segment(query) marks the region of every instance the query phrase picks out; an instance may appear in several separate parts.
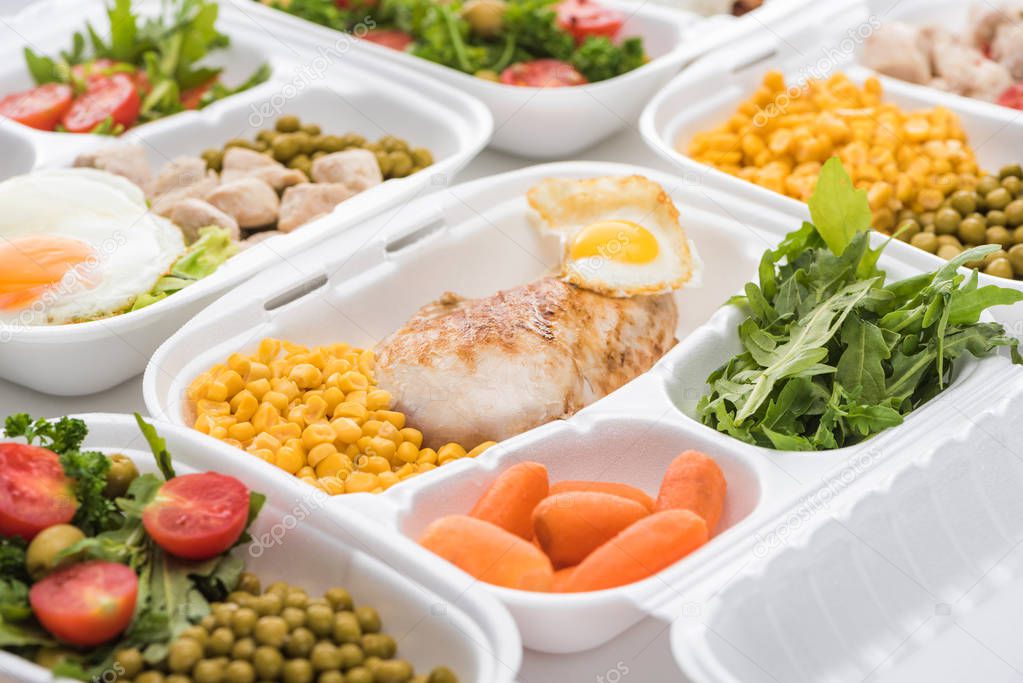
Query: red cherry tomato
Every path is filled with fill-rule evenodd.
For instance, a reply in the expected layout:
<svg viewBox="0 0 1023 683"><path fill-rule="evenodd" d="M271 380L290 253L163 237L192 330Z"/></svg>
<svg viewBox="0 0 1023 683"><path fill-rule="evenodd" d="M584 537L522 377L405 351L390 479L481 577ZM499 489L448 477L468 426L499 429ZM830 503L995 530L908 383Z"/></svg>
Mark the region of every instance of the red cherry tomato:
<svg viewBox="0 0 1023 683"><path fill-rule="evenodd" d="M58 639L79 647L95 647L111 640L125 630L132 620L138 594L138 578L133 570L125 565L103 561L90 561L60 569L34 584L29 593L30 604L35 615L44 628Z"/></svg>
<svg viewBox="0 0 1023 683"><path fill-rule="evenodd" d="M602 6L590 0L565 0L556 6L557 19L559 27L572 34L578 44L582 44L589 36L603 36L610 39L615 37L621 28L625 20L624 15L616 10Z"/></svg>
<svg viewBox="0 0 1023 683"><path fill-rule="evenodd" d="M203 96L218 80L219 76L215 76L195 87L182 91L180 98L183 108L191 110L198 109Z"/></svg>
<svg viewBox="0 0 1023 683"><path fill-rule="evenodd" d="M582 85L588 83L587 79L570 64L559 60L551 59L539 59L528 62L517 63L510 66L503 71L500 76L500 82L511 85L534 87L560 87Z"/></svg>
<svg viewBox="0 0 1023 683"><path fill-rule="evenodd" d="M1018 83L1009 88L998 97L997 103L1003 106L1018 109L1023 109L1023 83Z"/></svg>
<svg viewBox="0 0 1023 683"><path fill-rule="evenodd" d="M65 84L50 83L30 90L12 94L0 99L0 116L4 116L24 125L41 130L53 131L58 123L72 105L72 89Z"/></svg>
<svg viewBox="0 0 1023 683"><path fill-rule="evenodd" d="M143 526L159 546L172 555L187 559L200 560L212 558L228 550L239 538L247 522L249 506L249 491L238 479L218 473L209 472L177 476L162 485L155 499L143 512Z"/></svg>
<svg viewBox="0 0 1023 683"><path fill-rule="evenodd" d="M65 474L56 454L46 448L14 443L1 443L0 448L0 536L10 537L17 536L30 540L41 531L51 526L70 522L77 508L71 481Z"/></svg>
<svg viewBox="0 0 1023 683"><path fill-rule="evenodd" d="M90 80L86 92L74 100L62 123L69 132L80 133L90 132L110 117L115 124L120 124L127 128L134 124L138 117L141 101L135 82L126 74L116 73L108 77L98 77Z"/></svg>
<svg viewBox="0 0 1023 683"><path fill-rule="evenodd" d="M392 29L369 30L362 38L370 42L400 51L405 51L413 41L413 37L409 34L399 30Z"/></svg>

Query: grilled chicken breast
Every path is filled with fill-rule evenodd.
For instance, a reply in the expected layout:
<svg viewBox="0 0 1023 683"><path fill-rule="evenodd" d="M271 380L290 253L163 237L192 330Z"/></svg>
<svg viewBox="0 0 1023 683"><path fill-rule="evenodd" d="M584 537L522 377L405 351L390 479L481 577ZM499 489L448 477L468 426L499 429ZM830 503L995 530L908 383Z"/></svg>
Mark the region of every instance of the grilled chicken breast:
<svg viewBox="0 0 1023 683"><path fill-rule="evenodd" d="M611 299L549 277L484 298L467 300L450 293L423 308L402 328L378 344L376 378L380 387L394 394L396 405L425 436L425 446L434 448L454 440L469 449L486 440L501 440L556 419L566 417L602 397L649 369L673 345L678 313L671 294Z"/></svg>

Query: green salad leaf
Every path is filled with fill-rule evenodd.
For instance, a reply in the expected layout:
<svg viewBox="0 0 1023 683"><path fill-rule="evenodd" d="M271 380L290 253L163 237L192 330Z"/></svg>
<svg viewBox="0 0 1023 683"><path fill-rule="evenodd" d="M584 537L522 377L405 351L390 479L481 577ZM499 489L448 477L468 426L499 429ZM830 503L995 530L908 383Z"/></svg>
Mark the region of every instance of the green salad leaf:
<svg viewBox="0 0 1023 683"><path fill-rule="evenodd" d="M217 226L209 226L200 229L198 238L172 266L168 273L160 278L149 292L138 297L131 308L132 311L141 309L153 304L189 286L213 273L226 261L238 252L238 246L231 238L230 232Z"/></svg>
<svg viewBox="0 0 1023 683"><path fill-rule="evenodd" d="M979 287L977 272L965 276L958 268L997 248L979 247L966 252L934 271L889 284L876 262L883 248L870 248L870 211L865 192L854 189L838 159L828 160L809 205L813 221L786 236L776 249L765 252L758 269L758 283L747 283L744 294L729 301L747 313L737 331L742 350L708 377L709 392L698 402L699 418L706 424L749 443L784 450L823 450L851 445L902 422L905 416L943 391L952 380L955 361L966 354L981 358L1007 346L1014 363L1023 364L1017 342L998 323L980 322L982 313L990 307L1023 301L1023 292L994 285Z"/></svg>

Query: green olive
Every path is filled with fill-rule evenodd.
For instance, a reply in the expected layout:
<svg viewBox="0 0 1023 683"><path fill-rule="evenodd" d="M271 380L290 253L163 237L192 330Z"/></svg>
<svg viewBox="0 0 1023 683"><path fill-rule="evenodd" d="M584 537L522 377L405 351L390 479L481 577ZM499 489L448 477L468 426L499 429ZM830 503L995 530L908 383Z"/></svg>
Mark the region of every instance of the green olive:
<svg viewBox="0 0 1023 683"><path fill-rule="evenodd" d="M252 664L246 661L238 660L234 660L226 666L224 679L225 683L254 683L255 679L255 670Z"/></svg>
<svg viewBox="0 0 1023 683"><path fill-rule="evenodd" d="M987 265L984 269L984 273L992 276L1010 279L1013 278L1013 270L1009 260L1005 258L999 258Z"/></svg>
<svg viewBox="0 0 1023 683"><path fill-rule="evenodd" d="M414 672L412 666L407 662L403 660L392 660L382 662L374 673L374 678L377 683L407 683L411 678Z"/></svg>
<svg viewBox="0 0 1023 683"><path fill-rule="evenodd" d="M232 659L239 660L251 660L256 648L256 644L253 638L246 637L237 640L232 648L230 655Z"/></svg>
<svg viewBox="0 0 1023 683"><path fill-rule="evenodd" d="M993 176L987 175L978 181L975 190L981 197L985 197L993 191L1001 187L999 179Z"/></svg>
<svg viewBox="0 0 1023 683"><path fill-rule="evenodd" d="M234 634L230 628L226 626L221 626L214 630L211 634L205 646L205 650L208 655L215 656L225 656L230 652L233 647L235 640Z"/></svg>
<svg viewBox="0 0 1023 683"><path fill-rule="evenodd" d="M359 665L364 661L365 655L361 648L357 645L353 643L346 643L339 646L337 649L339 660L339 665L342 669L347 670Z"/></svg>
<svg viewBox="0 0 1023 683"><path fill-rule="evenodd" d="M71 557L65 557L58 559L58 555L85 538L84 533L78 528L68 524L58 524L45 529L36 535L28 546L26 553L26 568L31 577L37 580L61 566L68 564L75 560Z"/></svg>
<svg viewBox="0 0 1023 683"><path fill-rule="evenodd" d="M939 247L937 251L937 256L946 260L950 260L960 254L963 250L961 246L959 246L948 244L944 244Z"/></svg>
<svg viewBox="0 0 1023 683"><path fill-rule="evenodd" d="M304 627L299 627L289 634L285 647L285 651L288 656L301 658L308 657L313 648L316 643L316 636L308 629Z"/></svg>
<svg viewBox="0 0 1023 683"><path fill-rule="evenodd" d="M135 677L135 683L165 683L164 675L160 672L151 670L141 673ZM207 683L196 678L196 683Z"/></svg>
<svg viewBox="0 0 1023 683"><path fill-rule="evenodd" d="M114 662L115 668L120 667L120 674L127 678L135 678L141 673L145 665L141 652L136 648L121 649L114 655Z"/></svg>
<svg viewBox="0 0 1023 683"><path fill-rule="evenodd" d="M1004 179L1010 177L1023 178L1023 168L1021 168L1020 164L1011 164L1002 167L999 172L999 178Z"/></svg>
<svg viewBox="0 0 1023 683"><path fill-rule="evenodd" d="M201 157L206 163L207 168L219 172L222 170L222 165L224 153L223 150L215 149L208 149L202 152Z"/></svg>
<svg viewBox="0 0 1023 683"><path fill-rule="evenodd" d="M223 663L216 659L203 659L196 664L192 672L192 676L194 683L223 683L225 672L225 667Z"/></svg>
<svg viewBox="0 0 1023 683"><path fill-rule="evenodd" d="M429 683L458 683L458 677L447 667L441 666L432 670L429 677Z"/></svg>
<svg viewBox="0 0 1023 683"><path fill-rule="evenodd" d="M338 587L334 587L325 592L324 596L333 609L338 610L351 610L354 604L351 594L343 588Z"/></svg>
<svg viewBox="0 0 1023 683"><path fill-rule="evenodd" d="M297 131L301 128L301 123L298 117L293 115L286 115L278 118L275 124L275 127L278 132L285 133L292 133Z"/></svg>
<svg viewBox="0 0 1023 683"><path fill-rule="evenodd" d="M934 222L936 233L940 235L947 235L954 234L958 229L961 218L960 214L954 209L950 207L944 207L937 211Z"/></svg>
<svg viewBox="0 0 1023 683"><path fill-rule="evenodd" d="M192 638L179 638L170 644L167 657L167 665L172 673L189 673L203 657L204 649L202 644Z"/></svg>
<svg viewBox="0 0 1023 683"><path fill-rule="evenodd" d="M281 616L263 616L257 621L254 631L254 639L260 644L279 648L283 645L287 637L289 628L287 623Z"/></svg>
<svg viewBox="0 0 1023 683"><path fill-rule="evenodd" d="M284 664L284 659L282 654L279 650L269 646L261 646L256 648L252 658L252 662L258 678L264 680L271 680L275 679L279 676Z"/></svg>
<svg viewBox="0 0 1023 683"><path fill-rule="evenodd" d="M359 625L363 633L376 633L380 631L382 627L381 619L378 613L374 608L367 606L356 607L354 613L359 623Z"/></svg>
<svg viewBox="0 0 1023 683"><path fill-rule="evenodd" d="M993 227L989 227L986 231L986 242L990 244L997 244L1006 248L1012 244L1011 234L1005 227L999 226L995 226Z"/></svg>
<svg viewBox="0 0 1023 683"><path fill-rule="evenodd" d="M362 631L358 620L353 612L346 611L335 614L332 631L332 637L336 644L353 643L359 643L362 635Z"/></svg>
<svg viewBox="0 0 1023 683"><path fill-rule="evenodd" d="M311 663L305 659L290 659L284 663L282 671L282 680L286 683L309 683L313 680L314 672Z"/></svg>
<svg viewBox="0 0 1023 683"><path fill-rule="evenodd" d="M388 154L390 161L390 170L389 177L398 178L405 177L409 175L414 165L411 157L407 152L395 151Z"/></svg>
<svg viewBox="0 0 1023 683"><path fill-rule="evenodd" d="M348 671L345 676L345 683L374 683L374 679L373 675L368 668L362 667L357 667Z"/></svg>
<svg viewBox="0 0 1023 683"><path fill-rule="evenodd" d="M306 619L306 613L304 609L298 607L290 606L284 608L281 613L281 616L288 625L289 630L291 630L304 626Z"/></svg>
<svg viewBox="0 0 1023 683"><path fill-rule="evenodd" d="M72 655L70 651L60 647L41 647L34 657L34 662L39 665L48 669L52 669ZM141 655L139 655L138 664L138 668L131 671L133 676L139 672L142 666ZM124 664L120 664L126 672L128 669ZM115 657L115 663L120 662ZM138 654L138 650L134 650L135 654ZM127 652L127 650L123 650L120 652Z"/></svg>
<svg viewBox="0 0 1023 683"><path fill-rule="evenodd" d="M308 606L306 613L306 624L311 631L319 637L328 637L332 632L334 616L334 612L327 604L317 604Z"/></svg>
<svg viewBox="0 0 1023 683"><path fill-rule="evenodd" d="M490 38L500 34L503 27L503 21L507 6L505 0L469 0L462 7L461 16L468 24L472 32L485 38Z"/></svg>
<svg viewBox="0 0 1023 683"><path fill-rule="evenodd" d="M1023 244L1017 244L1008 250L1008 260L1016 277L1023 277Z"/></svg>
<svg viewBox="0 0 1023 683"><path fill-rule="evenodd" d="M310 661L314 669L318 671L324 671L337 669L341 667L341 656L336 646L332 643L328 641L320 641L314 645L309 654Z"/></svg>
<svg viewBox="0 0 1023 683"><path fill-rule="evenodd" d="M362 647L367 656L375 656L383 659L387 659L393 657L397 650L397 645L393 638L385 634L373 633L368 633L362 636L361 643Z"/></svg>
<svg viewBox="0 0 1023 683"><path fill-rule="evenodd" d="M999 187L986 195L986 201L989 209L1001 210L1007 207L1012 202L1013 198L1010 192L1003 188Z"/></svg>
<svg viewBox="0 0 1023 683"><path fill-rule="evenodd" d="M933 254L936 252L939 245L936 237L934 234L923 232L913 237L910 241L911 244L916 247Z"/></svg>
<svg viewBox="0 0 1023 683"><path fill-rule="evenodd" d="M951 208L955 209L962 217L976 210L977 200L977 195L973 192L966 190L958 190L951 195L949 202Z"/></svg>
<svg viewBox="0 0 1023 683"><path fill-rule="evenodd" d="M251 635L259 618L258 614L255 609L248 607L241 607L232 615L231 628L235 636L242 637Z"/></svg>
<svg viewBox="0 0 1023 683"><path fill-rule="evenodd" d="M283 606L283 600L281 596L272 592L266 592L257 599L255 606L256 612L261 616L272 616L281 614Z"/></svg>

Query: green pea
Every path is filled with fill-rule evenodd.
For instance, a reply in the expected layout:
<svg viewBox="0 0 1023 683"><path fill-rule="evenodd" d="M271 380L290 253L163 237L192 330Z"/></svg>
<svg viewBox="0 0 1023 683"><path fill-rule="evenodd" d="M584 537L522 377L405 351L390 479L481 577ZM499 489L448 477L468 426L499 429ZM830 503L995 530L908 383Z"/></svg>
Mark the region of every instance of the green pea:
<svg viewBox="0 0 1023 683"><path fill-rule="evenodd" d="M274 159L282 163L286 163L302 152L302 145L301 140L295 137L298 134L291 133L278 136L274 141L272 147L272 154Z"/></svg>
<svg viewBox="0 0 1023 683"><path fill-rule="evenodd" d="M984 242L986 235L986 229L983 223L972 217L966 217L960 224L958 234L962 242L973 244L980 244Z"/></svg>
<svg viewBox="0 0 1023 683"><path fill-rule="evenodd" d="M225 150L234 147L249 149L254 149L256 144L246 139L236 138L227 141L224 145Z"/></svg>
<svg viewBox="0 0 1023 683"><path fill-rule="evenodd" d="M410 683L429 683L429 674L417 674L411 679Z"/></svg>
<svg viewBox="0 0 1023 683"><path fill-rule="evenodd" d="M1013 276L1013 270L1009 260L1005 258L999 258L987 265L984 269L985 274L997 277L1011 279Z"/></svg>
<svg viewBox="0 0 1023 683"><path fill-rule="evenodd" d="M381 619L378 613L374 608L365 606L355 608L354 613L359 623L361 629L363 633L376 633L380 631L382 627Z"/></svg>
<svg viewBox="0 0 1023 683"><path fill-rule="evenodd" d="M171 643L168 649L167 665L171 672L184 674L190 672L203 657L204 649L202 643L190 638L179 638Z"/></svg>
<svg viewBox="0 0 1023 683"><path fill-rule="evenodd" d="M345 675L339 671L333 670L335 671L327 671L320 673L317 679L317 683L345 683Z"/></svg>
<svg viewBox="0 0 1023 683"><path fill-rule="evenodd" d="M298 117L293 115L285 115L278 118L275 124L275 127L278 132L285 133L292 133L299 130L301 126L301 123Z"/></svg>
<svg viewBox="0 0 1023 683"><path fill-rule="evenodd" d="M262 142L271 143L277 134L277 131L269 129L262 129L256 133L256 139ZM246 588L244 589L249 591L255 593L261 592L257 589L253 590ZM246 574L250 574L248 571ZM240 583L240 588L242 587Z"/></svg>
<svg viewBox="0 0 1023 683"><path fill-rule="evenodd" d="M441 666L432 670L429 677L429 683L458 683L458 679L452 670L445 666Z"/></svg>
<svg viewBox="0 0 1023 683"><path fill-rule="evenodd" d="M238 609L238 606L232 603L218 603L212 606L212 614L215 619L215 623L216 627L229 627L234 611ZM208 629L212 632L213 629Z"/></svg>
<svg viewBox="0 0 1023 683"><path fill-rule="evenodd" d="M935 212L931 211L926 211L919 214L918 221L922 226L933 225L935 217Z"/></svg>
<svg viewBox="0 0 1023 683"><path fill-rule="evenodd" d="M1023 189L1023 180L1013 175L1002 180L1001 184L1003 188L1010 192L1013 197L1019 197Z"/></svg>
<svg viewBox="0 0 1023 683"><path fill-rule="evenodd" d="M203 659L197 663L192 672L192 676L194 683L220 683L224 680L225 668L224 664L220 661L212 659Z"/></svg>
<svg viewBox="0 0 1023 683"><path fill-rule="evenodd" d="M245 637L236 641L232 649L231 654L232 659L239 660L251 660L257 646L253 638L249 637Z"/></svg>
<svg viewBox="0 0 1023 683"><path fill-rule="evenodd" d="M285 607L281 612L281 616L287 624L290 630L304 626L306 621L306 613L304 609L297 607Z"/></svg>
<svg viewBox="0 0 1023 683"><path fill-rule="evenodd" d="M135 677L135 683L165 683L164 676L161 672L152 670L141 673ZM197 678L195 678L196 683L206 683L205 681L201 681Z"/></svg>
<svg viewBox="0 0 1023 683"><path fill-rule="evenodd" d="M1001 187L999 179L993 176L987 175L979 180L976 186L976 191L981 197L985 197L993 191Z"/></svg>
<svg viewBox="0 0 1023 683"><path fill-rule="evenodd" d="M352 610L354 603L351 595L345 588L335 587L328 590L324 596L333 609L338 610Z"/></svg>
<svg viewBox="0 0 1023 683"><path fill-rule="evenodd" d="M362 665L363 667L368 669L371 673L375 673L375 671L379 665L383 661L380 657L373 655L375 656L367 656Z"/></svg>
<svg viewBox="0 0 1023 683"><path fill-rule="evenodd" d="M190 676L183 674L170 674L164 678L164 683L192 683ZM122 679L118 679L118 683L122 683Z"/></svg>
<svg viewBox="0 0 1023 683"><path fill-rule="evenodd" d="M345 683L374 683L374 678L370 670L364 667L357 667L352 669L345 674Z"/></svg>
<svg viewBox="0 0 1023 683"><path fill-rule="evenodd" d="M937 234L952 234L957 231L961 218L960 214L954 209L950 207L945 207L938 210L936 214L934 223Z"/></svg>
<svg viewBox="0 0 1023 683"><path fill-rule="evenodd" d="M406 177L410 174L414 164L411 157L407 152L397 151L388 153L390 164L390 170L389 177L396 178Z"/></svg>
<svg viewBox="0 0 1023 683"><path fill-rule="evenodd" d="M1010 177L1023 178L1023 168L1021 168L1020 164L1011 164L1002 167L999 172L999 178L1004 179Z"/></svg>
<svg viewBox="0 0 1023 683"><path fill-rule="evenodd" d="M235 636L244 637L251 635L259 618L259 616L255 609L248 607L239 608L232 616L231 627Z"/></svg>
<svg viewBox="0 0 1023 683"><path fill-rule="evenodd" d="M414 673L411 665L407 662L403 660L392 660L382 662L374 673L375 683L407 683Z"/></svg>
<svg viewBox="0 0 1023 683"><path fill-rule="evenodd" d="M1023 277L1023 244L1017 244L1008 250L1008 260L1016 277Z"/></svg>
<svg viewBox="0 0 1023 683"><path fill-rule="evenodd" d="M323 151L328 153L332 153L342 151L345 147L344 141L341 137L334 135L323 135L319 137L318 144L319 151Z"/></svg>
<svg viewBox="0 0 1023 683"><path fill-rule="evenodd" d="M287 637L289 628L287 623L282 617L276 616L263 616L257 622L254 631L254 637L257 642L262 645L268 645L274 647L281 647L284 643Z"/></svg>
<svg viewBox="0 0 1023 683"><path fill-rule="evenodd" d="M416 166L421 167L426 167L432 165L434 161L432 153L426 148L419 147L412 149L411 154Z"/></svg>
<svg viewBox="0 0 1023 683"><path fill-rule="evenodd" d="M1017 199L1006 206L1005 211L1006 220L1005 224L1013 227L1017 227L1023 224L1023 199Z"/></svg>
<svg viewBox="0 0 1023 683"><path fill-rule="evenodd" d="M915 219L910 218L899 222L893 234L901 241L908 242L912 237L920 232L921 228Z"/></svg>
<svg viewBox="0 0 1023 683"><path fill-rule="evenodd" d="M375 153L382 175L386 178L390 177L391 169L391 164L389 152L379 151Z"/></svg>
<svg viewBox="0 0 1023 683"><path fill-rule="evenodd" d="M284 663L282 671L282 680L286 683L309 683L313 680L314 672L312 666L308 660L304 659L290 659Z"/></svg>
<svg viewBox="0 0 1023 683"><path fill-rule="evenodd" d="M1004 226L1007 222L1007 216L1005 212L998 210L990 210L986 216L986 222L988 226Z"/></svg>
<svg viewBox="0 0 1023 683"><path fill-rule="evenodd" d="M1018 244L1023 243L1023 226L1015 228L1012 232L1012 240L1014 244Z"/></svg>
<svg viewBox="0 0 1023 683"><path fill-rule="evenodd" d="M124 677L129 678L134 678L143 670L145 663L141 653L137 648L130 648L120 650L115 653L114 659L115 667L119 666Z"/></svg>
<svg viewBox="0 0 1023 683"><path fill-rule="evenodd" d="M205 647L206 653L213 656L225 656L230 652L234 644L235 638L234 633L227 626L215 629L210 635Z"/></svg>
<svg viewBox="0 0 1023 683"><path fill-rule="evenodd" d="M940 246L937 251L937 256L945 260L950 260L956 257L963 251L961 246L959 246L948 244Z"/></svg>
<svg viewBox="0 0 1023 683"><path fill-rule="evenodd" d="M364 652L369 656L375 656L384 659L388 659L394 656L397 650L397 645L393 638L385 634L373 633L363 635L361 642Z"/></svg>
<svg viewBox="0 0 1023 683"><path fill-rule="evenodd" d="M1010 232L1005 227L999 226L992 227L989 227L986 231L986 242L990 244L997 244L1006 248L1012 244L1012 237Z"/></svg>
<svg viewBox="0 0 1023 683"><path fill-rule="evenodd" d="M937 249L939 245L936 236L933 234L924 232L913 237L910 241L912 245L925 251L931 253L936 253Z"/></svg>
<svg viewBox="0 0 1023 683"><path fill-rule="evenodd" d="M245 591L236 590L228 595L227 601L233 603L240 608L245 607L250 607L254 604L255 596Z"/></svg>
<svg viewBox="0 0 1023 683"><path fill-rule="evenodd" d="M320 641L314 645L309 655L310 662L315 670L323 671L341 668L341 656L336 646L332 643L328 641Z"/></svg>
<svg viewBox="0 0 1023 683"><path fill-rule="evenodd" d="M332 632L333 639L337 644L352 643L357 643L361 641L362 632L359 622L353 612L340 612L335 615Z"/></svg>
<svg viewBox="0 0 1023 683"><path fill-rule="evenodd" d="M364 653L360 647L353 643L346 643L341 645L336 649L339 657L339 664L340 668L347 670L362 664L365 658Z"/></svg>
<svg viewBox="0 0 1023 683"><path fill-rule="evenodd" d="M320 126L316 124L305 124L301 126L301 130L311 136L316 136L320 135L322 131Z"/></svg>
<svg viewBox="0 0 1023 683"><path fill-rule="evenodd" d="M216 617L212 614L208 614L200 621L199 626L208 633L209 632L216 628L217 624Z"/></svg>
<svg viewBox="0 0 1023 683"><path fill-rule="evenodd" d="M1011 193L1005 189L1000 187L986 195L986 201L989 208L1000 210L1005 208L1013 199Z"/></svg>
<svg viewBox="0 0 1023 683"><path fill-rule="evenodd" d="M262 616L271 616L280 614L283 607L283 600L281 596L272 592L266 592L257 599L255 606L256 613Z"/></svg>
<svg viewBox="0 0 1023 683"><path fill-rule="evenodd" d="M325 604L310 605L307 609L305 620L308 627L311 631L319 637L326 637L330 635L332 631L334 618L334 612L330 607Z"/></svg>
<svg viewBox="0 0 1023 683"><path fill-rule="evenodd" d="M236 660L226 666L224 679L226 683L254 683L256 676L255 670L252 664L246 661Z"/></svg>
<svg viewBox="0 0 1023 683"><path fill-rule="evenodd" d="M307 606L309 598L306 592L299 589L293 589L287 596L285 599L285 606L303 609Z"/></svg>
<svg viewBox="0 0 1023 683"><path fill-rule="evenodd" d="M300 627L291 632L286 642L285 651L289 657L308 657L316 642L316 636L308 629L304 627Z"/></svg>
<svg viewBox="0 0 1023 683"><path fill-rule="evenodd" d="M958 190L949 197L949 203L951 207L956 210L959 214L964 216L976 210L977 197L975 193L967 190Z"/></svg>
<svg viewBox="0 0 1023 683"><path fill-rule="evenodd" d="M937 238L939 247L947 245L959 246L961 247L962 245L960 241L956 236L952 235L941 235Z"/></svg>
<svg viewBox="0 0 1023 683"><path fill-rule="evenodd" d="M279 650L269 646L261 646L256 648L252 658L252 662L257 675L260 679L269 680L275 679L279 676L284 664L284 659L282 654Z"/></svg>

